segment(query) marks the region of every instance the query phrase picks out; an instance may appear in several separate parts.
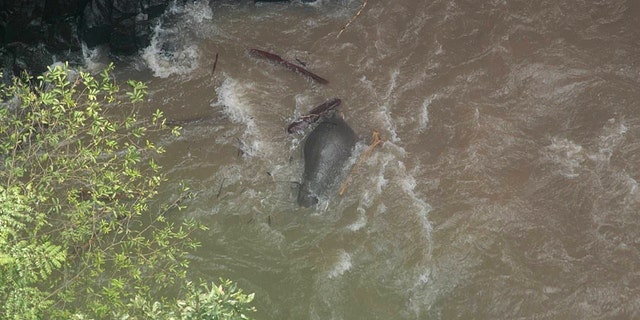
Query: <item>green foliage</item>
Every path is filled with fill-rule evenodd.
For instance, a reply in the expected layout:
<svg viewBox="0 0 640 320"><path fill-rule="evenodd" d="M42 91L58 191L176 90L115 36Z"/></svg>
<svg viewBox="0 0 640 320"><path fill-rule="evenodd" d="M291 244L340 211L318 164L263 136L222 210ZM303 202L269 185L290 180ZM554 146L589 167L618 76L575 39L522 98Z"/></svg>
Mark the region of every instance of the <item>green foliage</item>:
<svg viewBox="0 0 640 320"><path fill-rule="evenodd" d="M158 301L150 302L139 296L135 298L127 305L129 311L125 314L114 314L113 319L126 319L130 320L145 319L151 319L166 320L170 319L181 320L243 320L250 319L248 314L255 312L255 308L250 306L255 294L246 294L234 284L230 281L221 279L219 285L212 284L211 286L203 285L197 286L188 281L185 286L185 294L183 298L178 300L172 305L164 304ZM83 319L84 317L76 315L77 319Z"/></svg>
<svg viewBox="0 0 640 320"><path fill-rule="evenodd" d="M34 80L26 76L0 89L0 175L0 318L35 319L44 317L65 318L80 314L90 318L110 318L115 314L124 314L139 301L155 292L184 281L188 264L185 254L199 245L189 235L196 230L205 228L192 220L175 225L164 217L180 207L176 205L191 194L186 187L173 203L156 203L154 198L165 178L154 158L165 150L150 141L149 133L169 133L162 111L156 111L149 121L139 120L136 104L144 101L146 86L141 82L127 81L129 89L123 93L112 77L112 64L96 77L86 72L71 73L66 65L55 67ZM242 294L227 297L238 300L237 305L243 306L247 301ZM187 300L206 301L204 296L192 294ZM179 128L170 132L179 135Z"/></svg>

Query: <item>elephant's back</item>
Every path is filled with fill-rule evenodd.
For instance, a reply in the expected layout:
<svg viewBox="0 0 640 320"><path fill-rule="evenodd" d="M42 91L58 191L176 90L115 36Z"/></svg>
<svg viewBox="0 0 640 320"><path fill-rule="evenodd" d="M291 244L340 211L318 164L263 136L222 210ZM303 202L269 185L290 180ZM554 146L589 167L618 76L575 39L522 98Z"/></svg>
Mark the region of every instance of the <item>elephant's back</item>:
<svg viewBox="0 0 640 320"><path fill-rule="evenodd" d="M339 157L344 157L344 153L348 158L351 149L355 145L357 138L355 133L346 123L342 118L335 116L318 124L316 128L310 133L305 142L304 149L305 162L308 158Z"/></svg>
<svg viewBox="0 0 640 320"><path fill-rule="evenodd" d="M350 156L357 141L357 135L342 118L334 115L318 124L308 136L304 144L304 155L305 167L302 184L302 190L303 194L308 194L314 197L321 195L325 195L327 190L331 187L342 172L345 165Z"/></svg>

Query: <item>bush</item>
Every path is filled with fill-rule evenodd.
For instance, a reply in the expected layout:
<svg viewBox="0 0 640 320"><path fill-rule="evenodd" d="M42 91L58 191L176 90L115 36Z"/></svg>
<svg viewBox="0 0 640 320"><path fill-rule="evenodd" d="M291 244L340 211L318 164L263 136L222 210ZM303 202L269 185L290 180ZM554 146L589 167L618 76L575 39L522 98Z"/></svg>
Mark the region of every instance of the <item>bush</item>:
<svg viewBox="0 0 640 320"><path fill-rule="evenodd" d="M247 313L255 311L255 309L249 305L254 297L253 293L248 295L244 293L228 280L221 280L219 286L211 285L212 286L203 285L198 287L189 281L186 285L186 294L184 299L176 301L174 305L166 306L159 302L155 302L151 303L142 298L138 297L131 302L128 306L128 314L124 315L118 315L117 318L126 319L166 319L195 320L240 320L249 319Z"/></svg>
<svg viewBox="0 0 640 320"><path fill-rule="evenodd" d="M14 80L13 85L0 87L2 102L0 106L0 302L0 317L21 319L56 318L110 318L116 315L127 314L160 290L185 282L188 263L185 254L199 245L190 236L196 229L205 229L194 221L185 221L177 225L165 219L190 193L187 187L171 203L154 204L154 198L165 178L154 158L165 151L148 139L151 132L179 134L179 128L167 129L163 113L158 110L147 120L139 120L136 105L144 99L146 87L142 82L128 81L129 90L123 92L112 77L113 64L97 76L85 72L71 73L65 64L53 68L35 79L26 76ZM199 295L189 284L187 300L200 299ZM244 308L251 299L243 299L239 304ZM162 308L167 315L174 311Z"/></svg>

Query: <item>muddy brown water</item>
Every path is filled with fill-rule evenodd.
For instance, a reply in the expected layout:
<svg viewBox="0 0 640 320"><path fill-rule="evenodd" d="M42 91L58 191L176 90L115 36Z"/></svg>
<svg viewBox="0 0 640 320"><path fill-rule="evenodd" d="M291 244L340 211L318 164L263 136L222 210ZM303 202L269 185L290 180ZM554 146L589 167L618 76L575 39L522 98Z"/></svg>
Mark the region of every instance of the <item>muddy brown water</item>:
<svg viewBox="0 0 640 320"><path fill-rule="evenodd" d="M122 62L121 76L145 80L149 86L149 109L160 108L170 119L184 124L181 138L160 138L168 151L161 161L171 178L161 196L175 198L182 180L198 193L184 211L174 213L174 219L195 218L211 229L197 235L203 246L191 256L191 277L212 280L226 276L256 295L259 319L640 319L640 71L640 1L545 1L371 0L338 38L337 33L361 7L361 1L320 1L314 5L226 1L210 3L198 1L172 9L156 30L154 43L133 61ZM371 141L371 130L378 130L387 142L375 149L355 174L344 195L325 198L316 208L304 209L295 206L295 184L302 172L301 135L287 135L284 130L290 121L332 96L342 99L341 113L362 138L350 163L355 163ZM308 69L331 81L328 85L316 84L284 68L248 56L248 47L272 51L289 60L306 62ZM220 56L212 75L215 54Z"/></svg>

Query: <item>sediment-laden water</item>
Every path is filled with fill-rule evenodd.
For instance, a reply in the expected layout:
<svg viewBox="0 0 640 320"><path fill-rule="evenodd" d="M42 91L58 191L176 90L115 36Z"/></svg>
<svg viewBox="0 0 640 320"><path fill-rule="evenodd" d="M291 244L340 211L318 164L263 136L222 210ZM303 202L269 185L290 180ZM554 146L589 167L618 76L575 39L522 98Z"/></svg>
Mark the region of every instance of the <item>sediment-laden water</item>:
<svg viewBox="0 0 640 320"><path fill-rule="evenodd" d="M192 277L214 280L222 276L236 281L247 291L255 292L260 319L640 319L640 49L640 3L633 1L488 1L426 0L366 1L366 6L338 38L338 33L359 10L362 1L326 1L313 4L236 1L198 1L172 7L157 27L152 45L134 59L120 62L121 76L147 81L150 90L149 109L161 108L171 120L184 124L183 136L163 141L168 151L162 161L171 178L162 197L175 198L183 181L198 194L175 219L196 218L211 229L198 235L203 245L192 257ZM371 142L371 132L376 129L385 139L354 173L345 194L322 199L317 207L303 210L295 204L296 184L302 173L301 148L304 136L284 133L289 122L332 96L342 99L341 112L361 138L349 163L357 163ZM248 48L266 49L292 61L301 60L308 69L331 81L328 85L317 84L281 67L247 55Z"/></svg>

